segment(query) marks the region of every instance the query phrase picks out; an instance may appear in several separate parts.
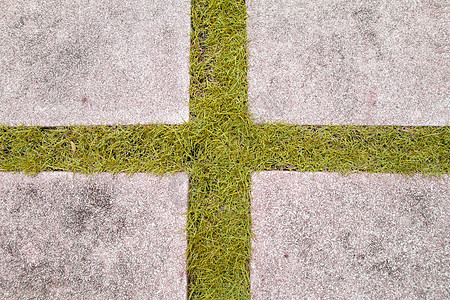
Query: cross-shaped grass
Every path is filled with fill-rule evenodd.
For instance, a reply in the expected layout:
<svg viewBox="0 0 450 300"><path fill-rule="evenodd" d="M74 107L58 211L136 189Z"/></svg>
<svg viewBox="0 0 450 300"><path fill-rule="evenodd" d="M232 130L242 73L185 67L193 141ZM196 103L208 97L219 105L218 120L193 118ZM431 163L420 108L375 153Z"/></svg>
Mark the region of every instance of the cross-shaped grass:
<svg viewBox="0 0 450 300"><path fill-rule="evenodd" d="M180 125L155 124L130 126L71 126L59 128L25 127L8 127L0 125L0 171L24 171L32 174L44 171L64 171L91 174L100 172L125 173L145 172L160 175L187 172L190 178L189 205L187 217L188 245L188 284L190 299L250 299L249 261L251 252L250 181L252 172L267 170L288 170L308 172L322 171L346 173L355 172L385 172L406 174L417 173L440 175L450 172L450 127L350 126L300 126L277 123L258 125L252 123L247 104L247 64L246 11L244 1L220 0L193 0L191 13L190 122Z"/></svg>

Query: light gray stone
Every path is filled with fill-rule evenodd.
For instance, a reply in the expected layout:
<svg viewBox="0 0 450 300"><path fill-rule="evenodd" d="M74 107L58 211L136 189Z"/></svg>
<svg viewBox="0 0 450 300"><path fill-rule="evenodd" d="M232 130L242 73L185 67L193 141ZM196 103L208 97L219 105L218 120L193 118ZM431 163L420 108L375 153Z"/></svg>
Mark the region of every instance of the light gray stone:
<svg viewBox="0 0 450 300"><path fill-rule="evenodd" d="M291 0L272 1L266 0L247 0L246 4L249 15L247 31L249 41L249 107L256 123L281 121L287 123L315 125L343 124L366 125L405 125L444 126L450 124L449 72L450 68L449 52L449 0L409 1L405 0L387 1L368 1L328 0L309 1Z"/></svg>
<svg viewBox="0 0 450 300"><path fill-rule="evenodd" d="M335 173L311 173L270 171L252 174L252 224L257 240L252 242L251 273L251 287L254 299L449 299L450 265L449 256L450 234L450 175L442 178L433 178L416 175L406 178L392 174L352 174L345 176Z"/></svg>
<svg viewBox="0 0 450 300"><path fill-rule="evenodd" d="M161 178L141 173L134 174L130 178L124 174L113 175L104 172L89 178L83 175L61 172L43 172L32 178L19 173L0 172L0 299L187 299L186 265L185 260L186 242L185 229L188 194L188 175L183 173Z"/></svg>
<svg viewBox="0 0 450 300"><path fill-rule="evenodd" d="M75 125L171 123L181 123L189 119L188 101L189 97L190 0L153 1L86 0L76 1L46 1L0 0L0 123L10 125L20 124L46 126Z"/></svg>

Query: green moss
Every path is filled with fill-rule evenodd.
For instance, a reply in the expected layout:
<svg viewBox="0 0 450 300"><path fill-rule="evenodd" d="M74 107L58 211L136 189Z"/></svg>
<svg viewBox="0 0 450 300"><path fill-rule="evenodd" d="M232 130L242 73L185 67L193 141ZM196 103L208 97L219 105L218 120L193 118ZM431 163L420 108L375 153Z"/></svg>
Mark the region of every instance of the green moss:
<svg viewBox="0 0 450 300"><path fill-rule="evenodd" d="M406 174L442 175L450 173L450 127L356 126L299 126L279 123L256 125L252 123L247 103L247 67L246 11L244 1L193 0L191 13L190 122L180 125L166 125L160 124L129 126L71 126L58 128L14 127L0 126L0 171L24 171L30 174L46 171L65 171L92 174L101 172L126 173L144 172L159 175L169 175L175 172L186 172L190 175L189 206L187 222L188 238L188 287L190 299L250 299L249 263L251 250L250 177L252 172L267 170L318 171L339 172L343 174L354 172L388 172Z"/></svg>

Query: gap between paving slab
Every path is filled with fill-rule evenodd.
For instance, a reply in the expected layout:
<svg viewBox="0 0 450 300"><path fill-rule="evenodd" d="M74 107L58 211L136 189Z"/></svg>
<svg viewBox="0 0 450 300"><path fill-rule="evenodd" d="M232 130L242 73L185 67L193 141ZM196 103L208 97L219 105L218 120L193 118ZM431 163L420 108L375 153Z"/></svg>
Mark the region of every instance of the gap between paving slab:
<svg viewBox="0 0 450 300"><path fill-rule="evenodd" d="M110 299L114 298L153 299L187 299L187 283L185 258L186 244L185 227L189 185L187 173L178 173L166 178L137 173L129 177L124 174L113 175L108 173L97 174L89 178L83 175L63 172L44 172L32 177L2 171L0 175L0 269L1 278L0 299L18 299L48 297L55 299L80 298Z"/></svg>

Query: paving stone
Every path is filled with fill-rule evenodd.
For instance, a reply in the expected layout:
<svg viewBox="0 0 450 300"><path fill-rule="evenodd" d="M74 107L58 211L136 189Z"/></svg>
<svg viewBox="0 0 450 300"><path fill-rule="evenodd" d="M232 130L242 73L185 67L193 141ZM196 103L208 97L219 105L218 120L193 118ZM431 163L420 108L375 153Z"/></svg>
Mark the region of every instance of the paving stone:
<svg viewBox="0 0 450 300"><path fill-rule="evenodd" d="M188 191L188 175L183 173L161 178L141 173L130 176L102 173L89 178L85 175L60 172L43 172L32 178L19 174L0 172L0 299L187 299L186 266L185 262L186 240L183 230L186 225L186 218Z"/></svg>
<svg viewBox="0 0 450 300"><path fill-rule="evenodd" d="M252 224L257 240L253 242L251 265L251 286L254 299L449 299L450 265L449 259L450 193L450 176L433 178L416 175L407 178L392 174L352 174L345 176L335 173L311 173L270 171L252 174Z"/></svg>
<svg viewBox="0 0 450 300"><path fill-rule="evenodd" d="M424 1L368 1L328 0L309 1L291 0L276 1L260 0L247 0L246 4L249 15L247 30L249 40L249 107L256 123L282 121L288 123L316 125L343 124L366 125L450 125L449 75L449 1L428 0Z"/></svg>
<svg viewBox="0 0 450 300"><path fill-rule="evenodd" d="M0 123L11 125L23 124L45 126L76 125L168 123L181 123L188 120L189 82L190 14L190 1L184 0L155 1L83 0L39 1L1 0L0 5Z"/></svg>

